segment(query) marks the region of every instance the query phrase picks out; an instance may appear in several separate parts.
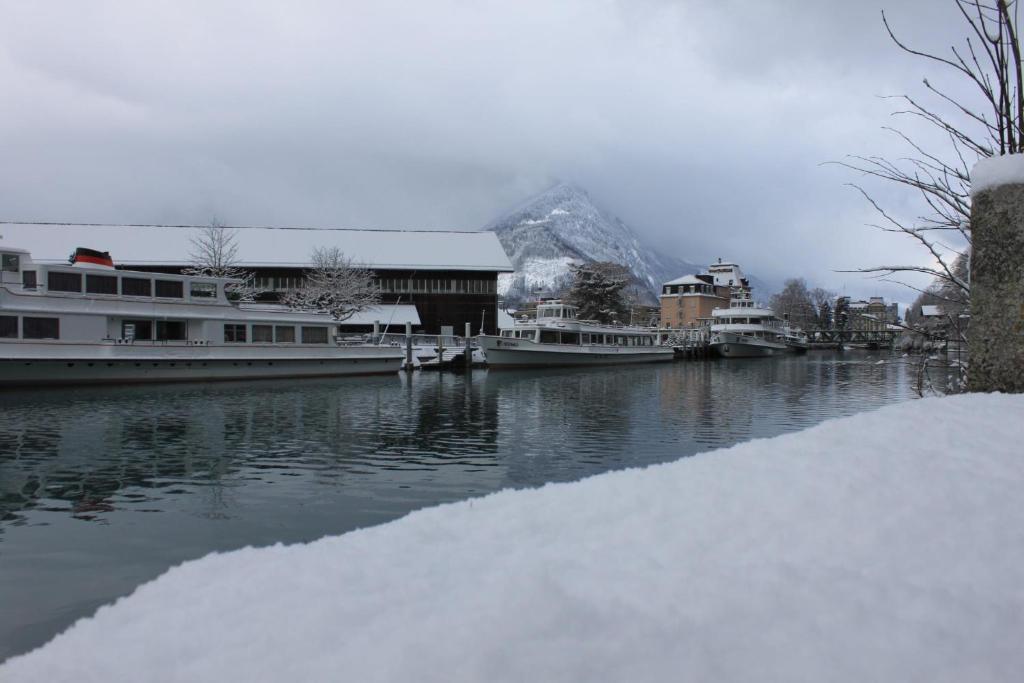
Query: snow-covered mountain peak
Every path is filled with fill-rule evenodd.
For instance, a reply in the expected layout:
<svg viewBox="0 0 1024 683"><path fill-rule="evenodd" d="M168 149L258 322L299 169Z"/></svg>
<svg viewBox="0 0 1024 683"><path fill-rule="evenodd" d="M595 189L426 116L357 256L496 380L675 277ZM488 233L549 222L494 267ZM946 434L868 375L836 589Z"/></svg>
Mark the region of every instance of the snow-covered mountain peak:
<svg viewBox="0 0 1024 683"><path fill-rule="evenodd" d="M685 274L700 271L699 267L676 258L663 256L640 240L630 227L614 215L598 207L584 189L570 183L560 183L527 201L484 228L496 233L516 269L514 275L502 284L508 298L521 298L539 290L557 291L568 283L571 264L593 261L610 261L624 265L632 271L640 297L652 303L656 302L662 283Z"/></svg>

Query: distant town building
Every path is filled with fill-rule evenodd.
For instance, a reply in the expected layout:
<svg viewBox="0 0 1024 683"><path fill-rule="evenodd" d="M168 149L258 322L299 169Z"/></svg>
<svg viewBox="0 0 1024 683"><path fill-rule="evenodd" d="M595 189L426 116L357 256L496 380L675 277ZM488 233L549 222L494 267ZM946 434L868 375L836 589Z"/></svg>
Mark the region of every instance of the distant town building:
<svg viewBox="0 0 1024 683"><path fill-rule="evenodd" d="M846 329L856 331L877 332L889 330L891 326L899 322L898 307L896 303L886 304L883 297L872 297L868 300L851 301L849 297L841 297L837 300L836 311L846 310L848 314Z"/></svg>
<svg viewBox="0 0 1024 683"><path fill-rule="evenodd" d="M718 308L728 308L730 304L730 297L735 289L738 298L751 299L749 282L737 264L720 261L711 265L705 274L687 275L663 284L660 299L661 327L675 329L697 327L710 317L712 311Z"/></svg>
<svg viewBox="0 0 1024 683"><path fill-rule="evenodd" d="M473 332L497 333L497 275L514 270L495 233L415 230L288 229L262 228L237 228L238 266L254 273L256 286L269 292L271 297L300 286L315 247L338 247L359 266L372 270L381 293L380 324L402 329L409 316L403 312L412 304L418 314L417 331L432 334L440 333L442 326L452 326L460 335L468 321ZM0 228L3 244L28 249L36 262L64 263L77 246L88 247L110 252L118 268L177 273L191 264L192 239L204 228L190 227L111 225L58 225L8 224ZM353 331L369 331L374 321L363 315L346 322L345 327Z"/></svg>

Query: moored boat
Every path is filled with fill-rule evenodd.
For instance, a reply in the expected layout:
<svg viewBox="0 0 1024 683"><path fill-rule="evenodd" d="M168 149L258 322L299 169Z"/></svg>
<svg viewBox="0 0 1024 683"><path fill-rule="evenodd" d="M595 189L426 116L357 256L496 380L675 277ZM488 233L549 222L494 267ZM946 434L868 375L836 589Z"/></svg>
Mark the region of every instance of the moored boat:
<svg viewBox="0 0 1024 683"><path fill-rule="evenodd" d="M787 349L781 334L781 322L771 310L751 307L742 308L732 307L713 311L713 322L711 326L710 347L718 354L726 358L743 357L759 357L780 355L786 353Z"/></svg>
<svg viewBox="0 0 1024 683"><path fill-rule="evenodd" d="M403 357L402 349L341 341L336 321L326 314L289 311L281 307L239 304L228 299L225 286L235 282L229 279L114 269L108 253L79 249L70 265L35 264L27 251L3 247L0 256L0 387L58 384L223 380L389 373L399 370Z"/></svg>
<svg viewBox="0 0 1024 683"><path fill-rule="evenodd" d="M637 327L606 325L591 321L579 320L577 307L552 299L538 305L536 319L514 322L513 327L501 329L500 335L478 335L477 340L485 355L487 366L496 368L540 366L558 367L671 361L675 355L672 347L658 346L656 330Z"/></svg>

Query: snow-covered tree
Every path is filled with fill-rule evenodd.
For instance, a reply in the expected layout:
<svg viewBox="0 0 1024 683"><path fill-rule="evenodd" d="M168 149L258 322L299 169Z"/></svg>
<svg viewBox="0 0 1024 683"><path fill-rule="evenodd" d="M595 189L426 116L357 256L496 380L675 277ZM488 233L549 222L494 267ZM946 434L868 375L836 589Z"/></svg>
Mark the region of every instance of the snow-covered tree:
<svg viewBox="0 0 1024 683"><path fill-rule="evenodd" d="M241 267L238 257L237 230L225 227L215 220L191 237L190 252L191 265L183 269L183 274L197 276L236 279L242 282L225 286L227 296L233 300L245 302L253 301L261 292L253 286L254 274Z"/></svg>
<svg viewBox="0 0 1024 683"><path fill-rule="evenodd" d="M335 320L343 321L362 311L379 303L380 296L372 271L358 266L337 247L323 248L318 246L312 254L312 266L306 276L303 288L290 292L283 297L283 302L294 309L329 313Z"/></svg>
<svg viewBox="0 0 1024 683"><path fill-rule="evenodd" d="M631 281L630 271L624 266L610 262L591 262L572 267L573 281L567 297L570 302L579 307L579 318L597 320L605 323L620 322L628 318L629 304L624 290Z"/></svg>

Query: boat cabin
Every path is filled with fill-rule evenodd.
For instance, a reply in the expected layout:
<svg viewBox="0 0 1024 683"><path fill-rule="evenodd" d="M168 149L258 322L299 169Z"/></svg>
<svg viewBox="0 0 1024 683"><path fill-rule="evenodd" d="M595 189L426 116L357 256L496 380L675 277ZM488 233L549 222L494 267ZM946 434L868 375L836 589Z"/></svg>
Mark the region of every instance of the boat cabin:
<svg viewBox="0 0 1024 683"><path fill-rule="evenodd" d="M241 307L230 300L224 288L238 281L223 278L115 270L108 253L79 249L70 264L35 264L26 250L1 248L0 257L0 313L0 340L96 341L116 344L175 343L190 345L229 344L327 344L338 334L336 323L328 317L313 313L298 313L277 307Z"/></svg>

